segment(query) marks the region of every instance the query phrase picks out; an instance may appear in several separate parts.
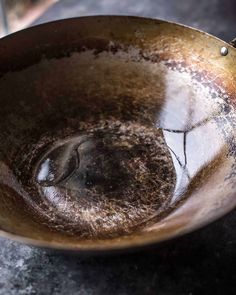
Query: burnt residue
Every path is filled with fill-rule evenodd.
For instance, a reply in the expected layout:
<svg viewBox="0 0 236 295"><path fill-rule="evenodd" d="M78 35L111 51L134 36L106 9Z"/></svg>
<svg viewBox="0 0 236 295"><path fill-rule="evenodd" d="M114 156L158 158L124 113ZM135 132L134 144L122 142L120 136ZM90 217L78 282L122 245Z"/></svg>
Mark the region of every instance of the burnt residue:
<svg viewBox="0 0 236 295"><path fill-rule="evenodd" d="M33 151L34 157L25 167L30 169L21 180L26 190L32 195L38 195L36 202L42 210L34 213L40 215L49 226L57 228L64 232L86 238L103 238L114 237L132 232L136 227L145 226L145 221L156 216L160 217L163 212L168 208L175 187L176 179L175 170L172 159L161 130L154 128L148 128L131 122L127 123L116 121L104 121L95 125L87 124L85 129L76 130L78 135L71 135L64 139L57 139L43 156L40 149ZM31 176L32 166L35 167L33 177Z"/></svg>

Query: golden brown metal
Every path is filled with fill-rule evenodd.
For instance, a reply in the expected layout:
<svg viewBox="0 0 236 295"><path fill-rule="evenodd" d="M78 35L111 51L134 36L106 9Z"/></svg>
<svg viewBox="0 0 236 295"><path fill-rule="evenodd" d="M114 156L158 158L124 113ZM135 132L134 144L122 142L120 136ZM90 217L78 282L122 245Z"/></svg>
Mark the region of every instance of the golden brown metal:
<svg viewBox="0 0 236 295"><path fill-rule="evenodd" d="M37 246L78 251L100 251L122 249L157 243L188 233L211 222L233 209L236 205L235 190L235 138L236 49L215 37L191 28L176 24L158 20L122 16L100 16L64 20L37 26L6 37L0 40L0 164L1 168L0 181L0 235L12 239ZM163 109L168 97L174 94L177 112L185 105L190 104L193 110L197 110L197 115L205 124L214 117L214 121L200 135L196 134L197 140L203 140L204 136L209 145L202 153L203 158L211 148L220 142L219 151L206 160L194 176L184 198L166 214L153 222L125 234L122 230L120 235L101 238L83 236L70 232L68 226L61 231L66 221L62 217L61 224L51 227L54 215L49 212L55 210L57 204L49 210L31 187L30 177L33 173L30 167L30 161L25 150L35 144L43 131L48 134L53 130L56 121L62 128L73 123L72 110L80 106L80 120L87 114L94 116L98 111L121 120L131 119L140 124L153 126L159 122L156 118ZM188 87L189 94L178 92L189 83L196 83ZM219 53L224 45L229 51L225 57ZM211 116L206 118L202 115L207 110L212 110ZM125 101L120 102L120 97L127 97ZM190 93L195 86L195 95ZM40 219L46 211L47 217ZM74 212L72 206L68 214ZM64 138L69 134L63 131ZM185 102L180 102L184 95Z"/></svg>

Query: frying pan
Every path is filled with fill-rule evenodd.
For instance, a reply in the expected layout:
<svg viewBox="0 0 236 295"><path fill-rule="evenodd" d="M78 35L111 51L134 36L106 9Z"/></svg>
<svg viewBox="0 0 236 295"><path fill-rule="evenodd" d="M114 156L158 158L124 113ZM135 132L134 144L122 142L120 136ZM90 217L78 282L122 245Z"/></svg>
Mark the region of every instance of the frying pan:
<svg viewBox="0 0 236 295"><path fill-rule="evenodd" d="M233 46L203 32L181 25L164 21L136 17L116 16L94 16L52 22L21 31L0 40L0 192L0 236L37 246L85 252L124 249L162 242L195 230L219 218L234 208L236 204L235 191L236 176L235 150L236 51Z"/></svg>

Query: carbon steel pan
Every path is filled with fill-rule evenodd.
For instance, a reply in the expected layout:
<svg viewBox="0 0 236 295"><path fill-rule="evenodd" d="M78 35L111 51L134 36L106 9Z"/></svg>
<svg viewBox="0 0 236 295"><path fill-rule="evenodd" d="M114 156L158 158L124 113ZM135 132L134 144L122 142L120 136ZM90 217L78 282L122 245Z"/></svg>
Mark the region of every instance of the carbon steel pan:
<svg viewBox="0 0 236 295"><path fill-rule="evenodd" d="M0 235L38 246L79 251L101 251L134 247L165 241L192 231L209 223L230 211L236 206L235 189L236 161L235 134L236 50L230 45L210 35L185 26L158 20L120 16L100 16L64 20L37 26L0 39Z"/></svg>

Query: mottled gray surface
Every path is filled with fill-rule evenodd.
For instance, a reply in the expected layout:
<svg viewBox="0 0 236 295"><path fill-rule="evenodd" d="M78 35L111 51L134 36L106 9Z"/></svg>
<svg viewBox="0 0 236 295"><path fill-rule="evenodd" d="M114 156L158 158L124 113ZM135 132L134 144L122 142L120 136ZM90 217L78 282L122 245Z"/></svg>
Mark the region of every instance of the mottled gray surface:
<svg viewBox="0 0 236 295"><path fill-rule="evenodd" d="M236 214L232 213L222 220L204 229L157 249L151 249L131 254L116 255L105 257L83 257L49 253L43 250L32 248L2 239L0 241L1 248L0 253L0 295L37 294L41 295L48 294L89 294L108 295L113 294L128 295L139 294L178 295L223 294L235 295L236 283L235 263L236 259L236 233L235 229L236 219Z"/></svg>
<svg viewBox="0 0 236 295"><path fill-rule="evenodd" d="M62 0L49 9L44 15L34 23L37 24L63 18L74 17L85 15L108 14L134 15L165 19L171 21L178 22L204 30L226 40L232 40L236 35L235 15L236 9L236 0L162 0L98 0L83 0L79 1L73 0Z"/></svg>
<svg viewBox="0 0 236 295"><path fill-rule="evenodd" d="M37 294L41 295L48 294L132 294L184 295L213 294L235 294L236 286L236 211L211 226L157 249L151 249L136 253L104 257L77 257L59 254L53 254L44 250L32 248L0 238L0 295ZM212 33L226 40L236 36L235 16L236 2L231 0L204 0L173 0L169 1L161 0L132 0L128 1L104 0L99 1L91 0L70 0L59 2L45 13L37 22L38 23L56 19L81 15L96 14L130 14L157 17L180 22L197 27Z"/></svg>

